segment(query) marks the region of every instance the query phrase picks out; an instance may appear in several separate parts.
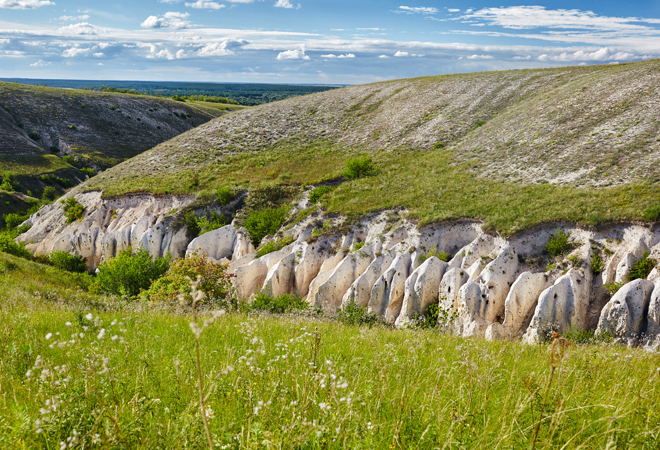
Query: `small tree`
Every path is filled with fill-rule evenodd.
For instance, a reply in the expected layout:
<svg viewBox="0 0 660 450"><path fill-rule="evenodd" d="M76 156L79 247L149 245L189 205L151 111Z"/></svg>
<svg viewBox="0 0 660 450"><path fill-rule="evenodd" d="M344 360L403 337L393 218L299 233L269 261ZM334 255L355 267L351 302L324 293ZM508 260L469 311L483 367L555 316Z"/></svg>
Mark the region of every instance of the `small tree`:
<svg viewBox="0 0 660 450"><path fill-rule="evenodd" d="M170 257L160 257L153 260L147 249L141 248L135 253L128 249L123 250L114 258L107 260L99 266L96 284L99 290L112 294L124 297L135 298L141 291L149 288L153 282L163 276L169 268Z"/></svg>
<svg viewBox="0 0 660 450"><path fill-rule="evenodd" d="M366 156L361 157L349 159L346 164L346 170L344 173L345 178L351 180L365 177L371 175L375 173L375 168L373 162L371 158Z"/></svg>

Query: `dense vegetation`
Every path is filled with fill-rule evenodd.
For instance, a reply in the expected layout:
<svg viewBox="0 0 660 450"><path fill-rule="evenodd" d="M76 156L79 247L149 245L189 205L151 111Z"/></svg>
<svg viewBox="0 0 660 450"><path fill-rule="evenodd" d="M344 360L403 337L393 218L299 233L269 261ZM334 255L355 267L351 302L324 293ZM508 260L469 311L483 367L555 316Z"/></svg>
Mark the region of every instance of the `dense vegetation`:
<svg viewBox="0 0 660 450"><path fill-rule="evenodd" d="M0 80L9 82L16 81L23 84L79 89L100 90L133 94L138 93L165 97L182 96L224 97L232 100L242 105L251 106L257 105L336 88L336 86L310 85L289 85L267 84L237 83L170 82L122 81L59 80L43 79L12 79L0 78Z"/></svg>

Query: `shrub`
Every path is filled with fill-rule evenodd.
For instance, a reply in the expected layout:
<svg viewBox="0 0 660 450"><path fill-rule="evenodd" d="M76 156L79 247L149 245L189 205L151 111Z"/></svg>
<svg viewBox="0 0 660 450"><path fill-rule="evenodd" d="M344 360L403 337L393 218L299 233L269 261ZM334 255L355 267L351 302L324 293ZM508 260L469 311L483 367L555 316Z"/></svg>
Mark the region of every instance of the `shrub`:
<svg viewBox="0 0 660 450"><path fill-rule="evenodd" d="M224 216L214 211L210 214L206 214L198 218L197 219L197 225L199 229L199 235L202 235L208 232L213 230L218 229L226 225L226 221L224 218Z"/></svg>
<svg viewBox="0 0 660 450"><path fill-rule="evenodd" d="M72 156L70 155L66 155L62 157L62 159L63 161L72 166L78 168L80 167L80 163Z"/></svg>
<svg viewBox="0 0 660 450"><path fill-rule="evenodd" d="M217 200L220 205L227 205L232 202L236 198L236 194L233 189L228 186L225 186L218 188L216 192L216 196Z"/></svg>
<svg viewBox="0 0 660 450"><path fill-rule="evenodd" d="M604 268L604 262L601 256L595 249L591 258L592 272L594 276L595 276L601 273Z"/></svg>
<svg viewBox="0 0 660 450"><path fill-rule="evenodd" d="M317 203L321 198L322 197L326 194L333 191L334 189L333 187L325 185L321 185L313 189L310 194L309 199L310 203L313 204Z"/></svg>
<svg viewBox="0 0 660 450"><path fill-rule="evenodd" d="M36 131L33 131L28 134L29 138L35 141L39 141L41 138L40 134Z"/></svg>
<svg viewBox="0 0 660 450"><path fill-rule="evenodd" d="M291 235L287 235L280 239L271 241L264 245L257 253L257 258L273 252L280 250L288 245L293 241L293 237Z"/></svg>
<svg viewBox="0 0 660 450"><path fill-rule="evenodd" d="M7 172L3 175L2 180L2 184L0 184L0 190L4 190L9 192L20 191L22 187L15 179L13 174Z"/></svg>
<svg viewBox="0 0 660 450"><path fill-rule="evenodd" d="M288 199L292 197L295 193L299 191L297 187L292 187L276 185L272 185L257 189L251 190L249 196L246 201L246 208L250 210L260 210L279 206Z"/></svg>
<svg viewBox="0 0 660 450"><path fill-rule="evenodd" d="M32 259L32 255L25 247L25 243L18 243L13 240L11 236L7 233L0 233L0 251L19 257L27 259Z"/></svg>
<svg viewBox="0 0 660 450"><path fill-rule="evenodd" d="M613 295L626 283L624 282L612 282L602 286L612 295Z"/></svg>
<svg viewBox="0 0 660 450"><path fill-rule="evenodd" d="M91 178L92 177L96 175L96 171L92 168L80 168L80 170Z"/></svg>
<svg viewBox="0 0 660 450"><path fill-rule="evenodd" d="M51 186L47 186L44 190L42 194L42 200L44 203L48 203L53 201L58 197L58 193L56 189L55 188Z"/></svg>
<svg viewBox="0 0 660 450"><path fill-rule="evenodd" d="M349 180L357 179L371 175L375 173L375 168L373 162L371 158L366 156L361 157L349 159L346 164L346 170L343 176Z"/></svg>
<svg viewBox="0 0 660 450"><path fill-rule="evenodd" d="M642 259L634 263L633 267L628 276L629 281L637 279L646 279L650 272L651 272L657 263L653 259L648 258L650 253L647 251L642 254Z"/></svg>
<svg viewBox="0 0 660 450"><path fill-rule="evenodd" d="M84 208L74 197L70 197L63 202L64 206L63 209L66 215L67 219L67 223L72 223L83 218Z"/></svg>
<svg viewBox="0 0 660 450"><path fill-rule="evenodd" d="M574 247L568 240L571 233L567 233L560 229L556 229L549 241L546 245L545 249L552 257L556 257L564 254L570 251Z"/></svg>
<svg viewBox="0 0 660 450"><path fill-rule="evenodd" d="M645 211L643 215L644 219L651 221L657 221L660 217L660 205L656 205L649 208Z"/></svg>
<svg viewBox="0 0 660 450"><path fill-rule="evenodd" d="M341 322L352 325L367 325L370 327L378 322L378 318L376 314L372 312L368 312L366 307L358 306L353 300L339 310L338 314L338 318Z"/></svg>
<svg viewBox="0 0 660 450"><path fill-rule="evenodd" d="M448 262L453 258L453 256L443 251L437 253L437 247L431 249L426 253L422 253L418 256L418 260L419 264L434 256L441 260L441 261Z"/></svg>
<svg viewBox="0 0 660 450"><path fill-rule="evenodd" d="M8 230L15 229L28 218L15 213L13 213L3 215L3 219L5 223Z"/></svg>
<svg viewBox="0 0 660 450"><path fill-rule="evenodd" d="M439 303L433 303L428 305L424 312L418 317L416 321L416 325L421 328L437 328L439 321L440 314L441 316L440 309L441 309Z"/></svg>
<svg viewBox="0 0 660 450"><path fill-rule="evenodd" d="M248 309L266 311L276 314L281 314L293 311L294 310L306 310L309 306L301 297L290 294L285 294L275 297L265 292L261 292L256 295L254 300L249 304Z"/></svg>
<svg viewBox="0 0 660 450"><path fill-rule="evenodd" d="M146 249L140 248L135 254L129 249L122 250L117 256L102 263L99 267L95 285L100 291L124 297L135 298L143 290L147 290L153 282L163 276L169 268L170 262L170 257L160 257L153 260Z"/></svg>
<svg viewBox="0 0 660 450"><path fill-rule="evenodd" d="M49 254L49 259L53 266L66 271L76 273L83 273L88 271L88 269L85 260L80 256L71 254L64 251L56 251Z"/></svg>
<svg viewBox="0 0 660 450"><path fill-rule="evenodd" d="M285 221L288 209L285 205L279 208L270 208L251 212L245 220L243 224L250 234L254 246L258 247L261 241L265 236L275 234Z"/></svg>
<svg viewBox="0 0 660 450"><path fill-rule="evenodd" d="M140 299L156 302L175 302L180 294L184 294L190 303L191 281L197 280L198 275L200 281L197 288L205 293L207 300L218 301L227 298L231 285L222 265L207 261L206 254L196 253L186 258L175 259L163 277L154 281L149 288L140 294Z"/></svg>

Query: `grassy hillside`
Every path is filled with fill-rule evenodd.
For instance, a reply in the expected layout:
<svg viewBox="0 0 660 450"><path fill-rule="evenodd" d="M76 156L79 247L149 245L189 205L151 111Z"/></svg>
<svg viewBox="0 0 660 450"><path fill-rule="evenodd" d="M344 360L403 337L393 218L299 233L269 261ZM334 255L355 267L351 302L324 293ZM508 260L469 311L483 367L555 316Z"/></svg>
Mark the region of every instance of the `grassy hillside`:
<svg viewBox="0 0 660 450"><path fill-rule="evenodd" d="M193 192L230 183L252 187L270 183L314 183L341 176L346 161L358 154L370 154L379 169L378 175L341 185L326 201L330 211L359 214L375 209L402 206L424 222L465 217L483 218L493 228L509 233L538 223L564 219L598 223L608 220L655 220L660 202L660 95L660 61L631 64L449 75L400 80L344 88L265 105L215 120L179 136L91 180L82 189L103 189L106 196L141 190L156 192Z"/></svg>
<svg viewBox="0 0 660 450"><path fill-rule="evenodd" d="M557 341L554 346L468 340L421 330L396 331L380 326L344 325L328 319L309 316L268 316L231 312L203 331L200 338L201 377L211 438L216 448L262 448L315 449L354 448L385 449L404 448L658 448L660 437L658 355L606 344L582 345ZM198 384L191 316L140 303L128 303L87 293L87 277L81 278L0 253L0 384L9 395L0 396L0 447L8 449L31 448L57 448L66 441L74 448L208 448L199 407Z"/></svg>

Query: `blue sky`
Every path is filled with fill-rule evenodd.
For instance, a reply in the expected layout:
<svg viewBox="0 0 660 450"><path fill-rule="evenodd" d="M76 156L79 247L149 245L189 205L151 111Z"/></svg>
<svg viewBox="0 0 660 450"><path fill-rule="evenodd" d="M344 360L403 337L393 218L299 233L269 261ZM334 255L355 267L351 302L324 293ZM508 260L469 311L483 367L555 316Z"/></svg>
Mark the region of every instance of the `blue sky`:
<svg viewBox="0 0 660 450"><path fill-rule="evenodd" d="M86 0L0 0L0 77L242 82L355 84L388 79L447 73L585 64L603 64L660 58L660 1L537 1L532 3L475 1L305 0Z"/></svg>

